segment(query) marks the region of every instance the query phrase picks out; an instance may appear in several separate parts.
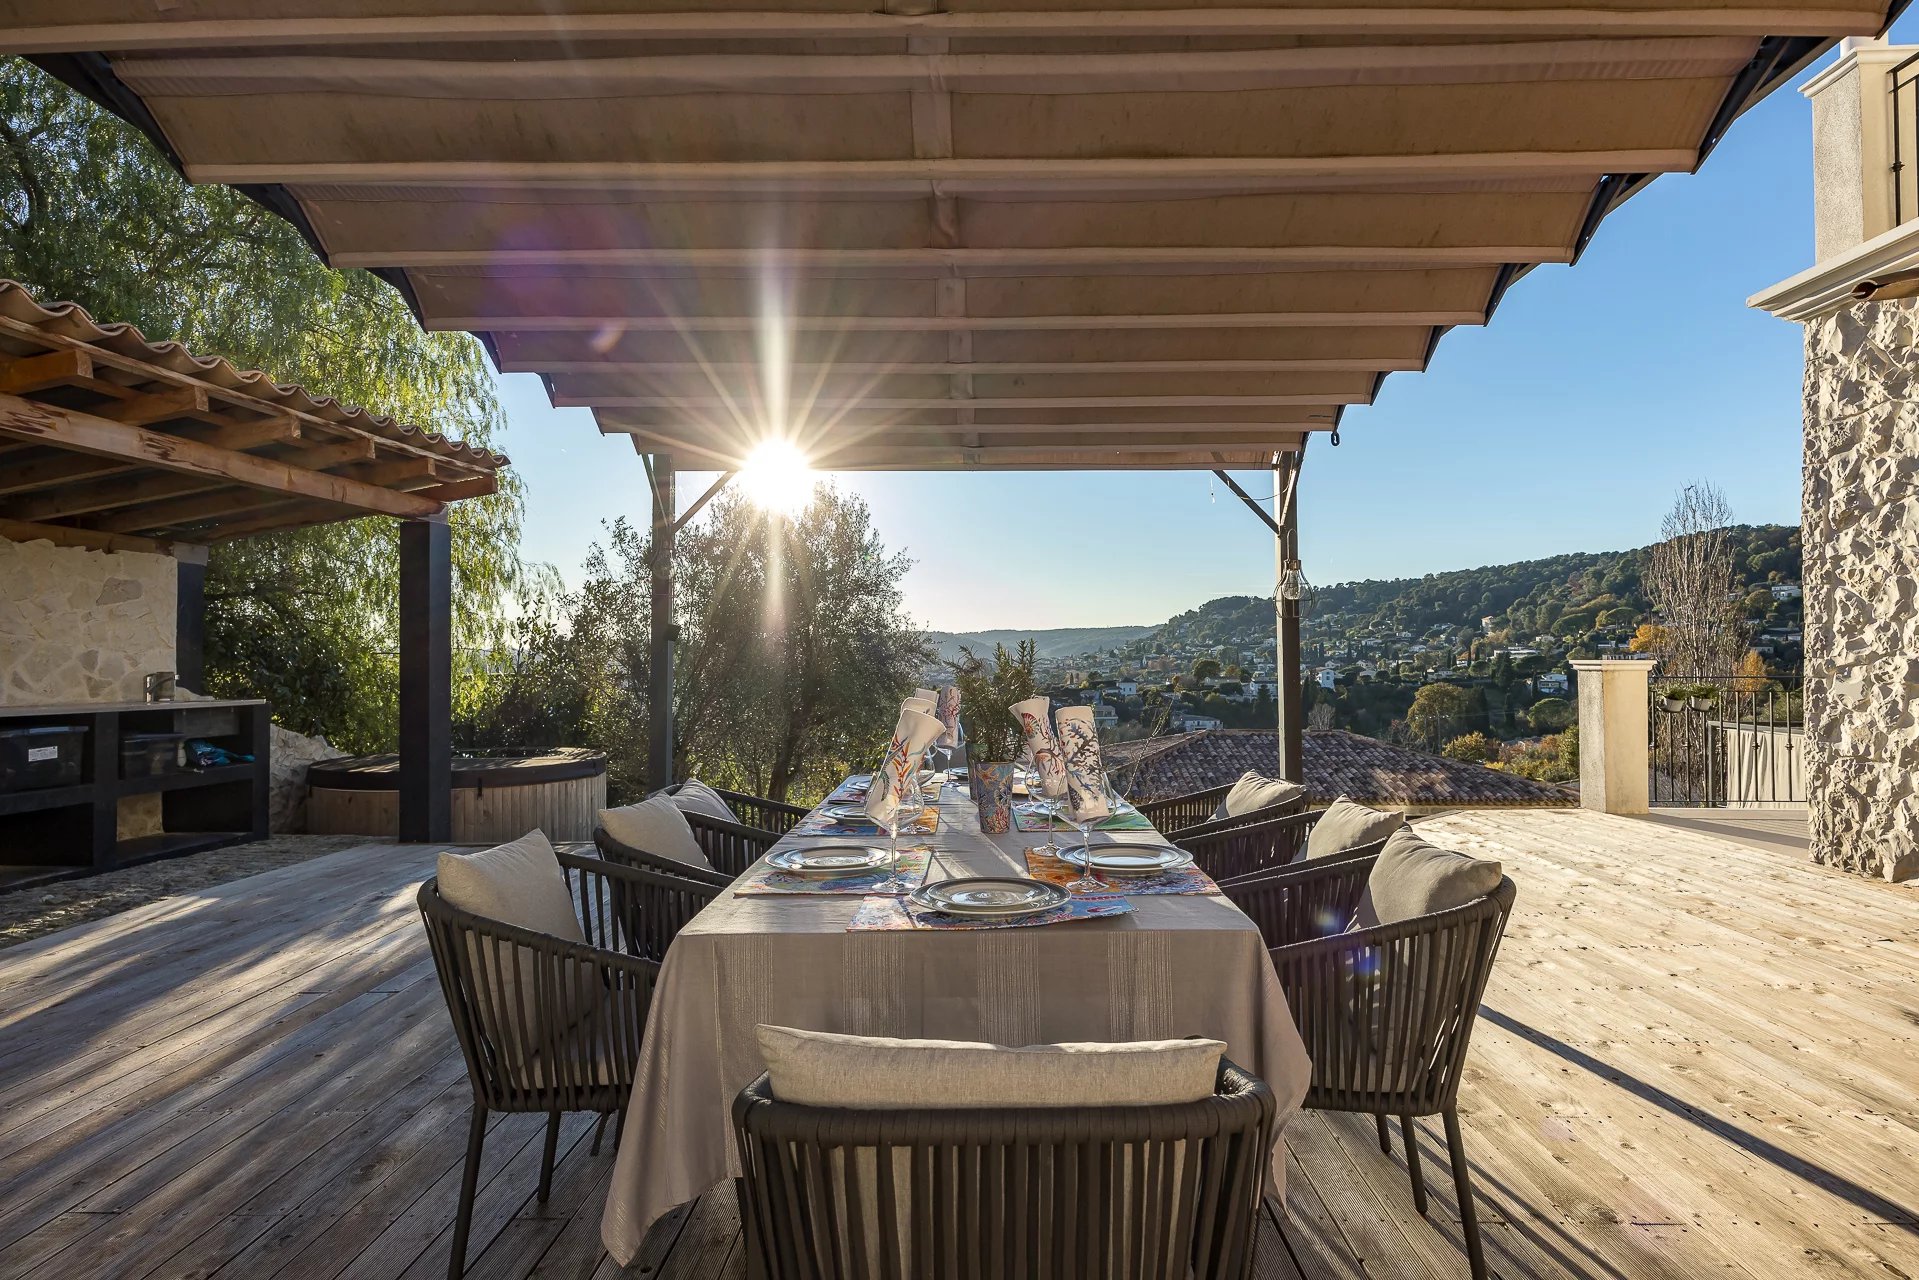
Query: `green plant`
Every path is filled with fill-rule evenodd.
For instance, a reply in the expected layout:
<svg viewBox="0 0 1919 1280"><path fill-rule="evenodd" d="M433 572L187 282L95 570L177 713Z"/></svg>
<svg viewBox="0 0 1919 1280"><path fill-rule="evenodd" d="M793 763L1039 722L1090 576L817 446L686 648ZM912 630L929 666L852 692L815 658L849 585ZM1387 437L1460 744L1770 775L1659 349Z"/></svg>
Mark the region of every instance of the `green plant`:
<svg viewBox="0 0 1919 1280"><path fill-rule="evenodd" d="M1010 651L1002 644L996 644L991 659L981 658L969 648L962 648L960 659L948 664L961 695L961 717L969 759L984 761L1010 761L1018 758L1024 740L1021 726L1009 707L1036 695L1039 689L1034 674L1036 644L1027 638Z"/></svg>

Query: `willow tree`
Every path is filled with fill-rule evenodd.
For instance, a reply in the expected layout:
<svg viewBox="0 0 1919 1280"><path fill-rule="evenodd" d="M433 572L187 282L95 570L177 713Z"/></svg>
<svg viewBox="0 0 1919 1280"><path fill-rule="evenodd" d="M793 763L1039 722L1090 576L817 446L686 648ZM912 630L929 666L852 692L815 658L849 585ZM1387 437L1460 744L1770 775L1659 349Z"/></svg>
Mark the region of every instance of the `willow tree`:
<svg viewBox="0 0 1919 1280"><path fill-rule="evenodd" d="M293 226L227 187L190 187L141 133L21 60L0 60L0 274L29 286L43 301L76 301L102 323L131 322L149 339L178 341L200 355L217 355L334 398L482 445L496 440L504 424L483 351L471 336L424 333L394 289L370 273L326 269ZM218 546L209 562L207 664L210 691L269 697L283 723L359 750L387 746L395 733L397 542L393 521L368 519ZM455 505L451 516L458 658L477 664L498 640L505 597L522 576L517 547L522 502L510 473L498 495Z"/></svg>

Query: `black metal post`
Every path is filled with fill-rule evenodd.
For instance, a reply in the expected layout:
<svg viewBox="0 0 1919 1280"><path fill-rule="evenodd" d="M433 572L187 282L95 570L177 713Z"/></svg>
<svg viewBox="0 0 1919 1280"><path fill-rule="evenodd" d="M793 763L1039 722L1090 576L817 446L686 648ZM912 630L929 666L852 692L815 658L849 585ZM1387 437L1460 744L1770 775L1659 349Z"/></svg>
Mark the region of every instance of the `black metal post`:
<svg viewBox="0 0 1919 1280"><path fill-rule="evenodd" d="M205 694L205 587L207 568L206 549L202 547L182 548L176 560L176 651L174 663L177 685L199 694Z"/></svg>
<svg viewBox="0 0 1919 1280"><path fill-rule="evenodd" d="M649 715L649 745L647 763L648 790L658 790L672 783L675 738L673 720L674 650L679 630L674 619L673 561L676 530L676 470L669 455L653 455L650 469L652 508L651 541L651 613Z"/></svg>
<svg viewBox="0 0 1919 1280"><path fill-rule="evenodd" d="M1276 665L1278 728L1281 747L1281 773L1288 781L1304 782L1303 755L1303 669L1300 633L1300 608L1298 598L1288 599L1283 589L1278 592ZM1300 460L1297 454L1281 454L1274 464L1274 475L1278 523L1276 546L1282 589L1290 571L1298 563L1297 474Z"/></svg>
<svg viewBox="0 0 1919 1280"><path fill-rule="evenodd" d="M410 842L437 842L451 840L451 585L450 530L444 515L400 522L399 839Z"/></svg>

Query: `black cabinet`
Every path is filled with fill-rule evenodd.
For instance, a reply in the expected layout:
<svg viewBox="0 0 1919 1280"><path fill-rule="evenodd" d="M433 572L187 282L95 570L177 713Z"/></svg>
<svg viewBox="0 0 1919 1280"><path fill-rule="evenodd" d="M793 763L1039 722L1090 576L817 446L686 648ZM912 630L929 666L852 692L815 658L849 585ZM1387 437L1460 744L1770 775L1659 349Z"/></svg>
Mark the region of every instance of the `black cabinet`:
<svg viewBox="0 0 1919 1280"><path fill-rule="evenodd" d="M46 725L85 726L86 742L78 781L63 778L61 785L0 792L0 885L100 869L264 837L268 833L270 709L264 701L220 701L0 707L0 728L26 728ZM206 741L253 760L198 769L168 766L144 773L126 768L121 744L130 736L170 734ZM118 828L121 797L157 794L162 831L121 839Z"/></svg>

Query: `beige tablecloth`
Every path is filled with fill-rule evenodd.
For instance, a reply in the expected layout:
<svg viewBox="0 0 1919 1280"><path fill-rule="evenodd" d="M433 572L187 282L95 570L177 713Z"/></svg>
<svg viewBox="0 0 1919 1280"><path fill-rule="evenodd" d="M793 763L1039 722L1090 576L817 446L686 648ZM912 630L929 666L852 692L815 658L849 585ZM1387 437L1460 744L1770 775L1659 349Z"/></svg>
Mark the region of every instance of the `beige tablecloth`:
<svg viewBox="0 0 1919 1280"><path fill-rule="evenodd" d="M607 1251L623 1265L632 1259L654 1219L740 1171L729 1111L736 1093L762 1072L754 1028L764 1022L837 1032L1024 1044L1207 1036L1225 1041L1231 1058L1272 1085L1283 1122L1297 1111L1309 1081L1309 1063L1255 925L1221 896L1139 895L1129 916L1040 927L953 931L845 932L860 900L857 896L736 897L728 892L691 921L671 946L651 1010L640 1068L605 1206L602 1233ZM1022 849L1044 842L1044 834L983 835L963 787L947 787L929 878L1025 871ZM1157 839L1153 833L1112 833L1111 839Z"/></svg>

